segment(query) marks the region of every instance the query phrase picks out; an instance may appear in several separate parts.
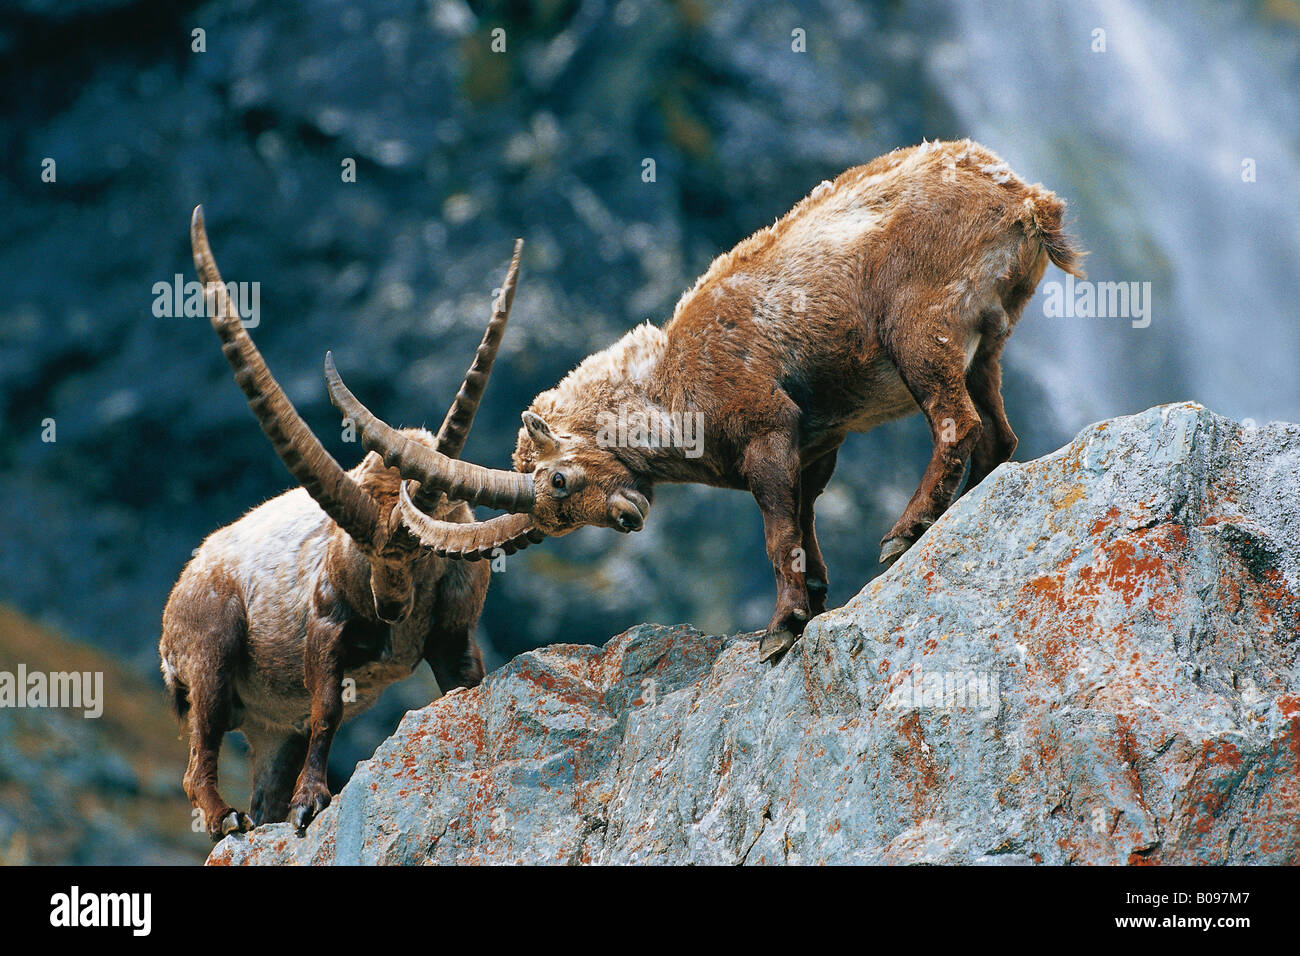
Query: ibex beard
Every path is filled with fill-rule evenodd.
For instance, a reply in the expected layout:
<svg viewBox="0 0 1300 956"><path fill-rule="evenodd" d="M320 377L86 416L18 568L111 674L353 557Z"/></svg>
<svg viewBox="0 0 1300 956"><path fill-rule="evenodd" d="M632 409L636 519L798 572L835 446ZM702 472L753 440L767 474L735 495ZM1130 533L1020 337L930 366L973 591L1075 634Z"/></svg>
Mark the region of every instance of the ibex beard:
<svg viewBox="0 0 1300 956"><path fill-rule="evenodd" d="M326 773L331 742L342 720L370 706L387 686L410 675L421 660L428 662L442 691L478 684L484 672L473 633L485 599L490 571L486 564L451 561L432 553L403 523L399 497L427 519L460 525L474 522L471 508L432 482L409 493L398 473L372 453L345 473L306 426L275 381L233 309L209 249L199 208L190 227L195 261L207 292L209 315L240 387L283 462L302 486L278 496L208 537L182 572L164 609L160 653L165 683L176 713L188 726L191 747L183 787L214 839L261 824L289 819L300 832L331 802ZM520 261L520 241L482 344L437 437L422 429L402 429L400 439L447 460L460 453L484 389L507 321ZM225 732L240 729L252 748L253 784L250 815L232 808L217 790L217 757Z"/></svg>
<svg viewBox="0 0 1300 956"><path fill-rule="evenodd" d="M513 461L517 473L492 473L502 486L527 476L510 515L468 525L426 521L402 500L402 516L423 541L448 557L476 553L504 533L560 536L585 525L603 525L625 532L642 529L658 482L690 482L751 491L763 515L766 547L777 581L777 602L759 651L762 660L777 660L794 644L809 618L825 609L828 576L815 531L814 506L834 471L838 449L848 435L920 411L930 426L934 446L929 464L905 511L881 541L880 561L891 564L950 506L969 464L969 489L1012 455L1017 442L1002 405L1000 360L1004 344L1050 262L1079 277L1081 256L1063 232L1064 202L1040 185L1026 185L992 152L967 140L929 143L895 151L819 185L788 214L718 258L679 302L664 328L643 325L588 359L525 410ZM601 439L602 421L617 408L639 408L649 418L697 413L704 425L703 453L689 458L676 443L618 444ZM329 382L335 404L366 427L375 447L385 450L392 440L335 376ZM402 474L427 482L437 471L437 464L408 455Z"/></svg>

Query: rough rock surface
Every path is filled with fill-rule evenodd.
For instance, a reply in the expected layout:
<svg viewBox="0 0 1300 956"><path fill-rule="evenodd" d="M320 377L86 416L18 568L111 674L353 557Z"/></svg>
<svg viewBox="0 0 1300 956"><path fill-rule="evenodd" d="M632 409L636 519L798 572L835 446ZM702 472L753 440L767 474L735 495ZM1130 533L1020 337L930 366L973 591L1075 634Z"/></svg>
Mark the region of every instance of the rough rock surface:
<svg viewBox="0 0 1300 956"><path fill-rule="evenodd" d="M408 716L302 839L280 824L221 842L210 863L822 863L1298 863L1300 852L1300 425L1247 428L1185 403L1096 424L1056 453L1026 464L1006 464L957 504L892 568L846 606L815 619L784 661L774 668L757 663L755 634L715 638L686 627L639 626L599 648L561 644L518 656L473 690L453 693Z"/></svg>

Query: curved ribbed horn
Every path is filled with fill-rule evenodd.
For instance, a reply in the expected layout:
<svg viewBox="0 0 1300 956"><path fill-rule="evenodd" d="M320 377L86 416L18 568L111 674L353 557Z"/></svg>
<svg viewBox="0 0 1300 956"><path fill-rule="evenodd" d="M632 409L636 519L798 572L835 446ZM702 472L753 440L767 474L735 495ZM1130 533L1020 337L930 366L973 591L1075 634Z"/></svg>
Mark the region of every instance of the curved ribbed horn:
<svg viewBox="0 0 1300 956"><path fill-rule="evenodd" d="M407 490L407 482L403 480L400 487L399 513L407 528L426 546L432 548L439 556L472 560L492 556L498 547L506 554L511 554L545 538L545 534L534 527L531 516L526 514L512 514L500 515L487 520L464 523L442 521L431 517L416 507Z"/></svg>
<svg viewBox="0 0 1300 956"><path fill-rule="evenodd" d="M403 477L418 480L422 486L474 505L480 504L515 513L526 513L532 510L535 500L532 476L513 471L491 469L450 458L422 444L414 442L376 417L347 389L337 371L331 353L326 352L324 371L331 399L336 408L360 430L364 447L381 455L386 465L397 468Z"/></svg>
<svg viewBox="0 0 1300 956"><path fill-rule="evenodd" d="M459 458L481 400L506 327L515 294L523 244L523 239L517 239L504 283L493 305L493 314L462 385L438 432L438 450L449 457ZM418 505L418 493L415 499Z"/></svg>
<svg viewBox="0 0 1300 956"><path fill-rule="evenodd" d="M358 543L371 544L378 526L379 508L371 496L352 480L307 427L269 370L233 308L208 243L201 206L195 206L190 231L194 263L204 287L209 318L222 343L222 350L250 407L283 463L326 513Z"/></svg>
<svg viewBox="0 0 1300 956"><path fill-rule="evenodd" d="M485 390L507 324L515 293L523 245L523 239L517 239L504 283L494 303L493 313L473 361L453 402L438 432L437 449L450 458L459 458ZM415 507L427 512L434 511L442 494L435 489L419 486L412 497Z"/></svg>

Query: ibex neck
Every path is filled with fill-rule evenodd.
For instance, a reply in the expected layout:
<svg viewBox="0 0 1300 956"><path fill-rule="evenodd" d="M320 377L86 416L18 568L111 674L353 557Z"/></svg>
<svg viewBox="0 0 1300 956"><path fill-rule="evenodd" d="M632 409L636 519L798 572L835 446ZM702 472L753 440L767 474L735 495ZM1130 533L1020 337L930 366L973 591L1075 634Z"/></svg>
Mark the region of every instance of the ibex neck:
<svg viewBox="0 0 1300 956"><path fill-rule="evenodd" d="M619 456L636 471L654 476L655 480L682 481L701 480L695 472L703 454L704 432L703 415L673 383L681 381L666 365L668 338L664 330L648 324L635 329L604 353L608 387L596 417L598 444L618 449Z"/></svg>

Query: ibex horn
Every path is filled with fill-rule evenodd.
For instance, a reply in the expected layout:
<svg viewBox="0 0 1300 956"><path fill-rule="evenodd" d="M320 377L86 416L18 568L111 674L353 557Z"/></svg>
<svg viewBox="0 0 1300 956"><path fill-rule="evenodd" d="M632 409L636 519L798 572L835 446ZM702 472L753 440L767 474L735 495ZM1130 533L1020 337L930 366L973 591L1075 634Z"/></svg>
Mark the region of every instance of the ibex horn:
<svg viewBox="0 0 1300 956"><path fill-rule="evenodd" d="M531 516L526 514L505 514L483 521L464 523L443 521L431 517L417 508L410 497L405 479L401 484L399 503L400 516L410 531L426 546L432 548L439 556L472 560L493 556L498 548L508 555L542 540L546 536L534 527Z"/></svg>
<svg viewBox="0 0 1300 956"><path fill-rule="evenodd" d="M481 401L507 324L515 293L523 245L523 239L517 239L505 280L493 305L493 313L473 361L437 435L437 449L451 459L459 458ZM412 496L413 504L422 511L431 512L437 507L441 493L434 488L419 485Z"/></svg>
<svg viewBox="0 0 1300 956"><path fill-rule="evenodd" d="M419 481L421 486L445 493L448 497L515 513L526 513L532 510L535 500L532 476L510 471L491 469L450 458L437 451L410 439L375 416L347 389L337 371L331 353L326 352L324 372L331 399L336 408L360 430L363 446L379 454L387 466L397 468L403 477Z"/></svg>
<svg viewBox="0 0 1300 956"><path fill-rule="evenodd" d="M283 463L326 513L358 543L370 545L378 527L379 505L352 479L318 441L275 380L231 304L207 240L201 206L195 206L190 231L194 262L203 285L209 318L222 343L222 349L255 416Z"/></svg>

